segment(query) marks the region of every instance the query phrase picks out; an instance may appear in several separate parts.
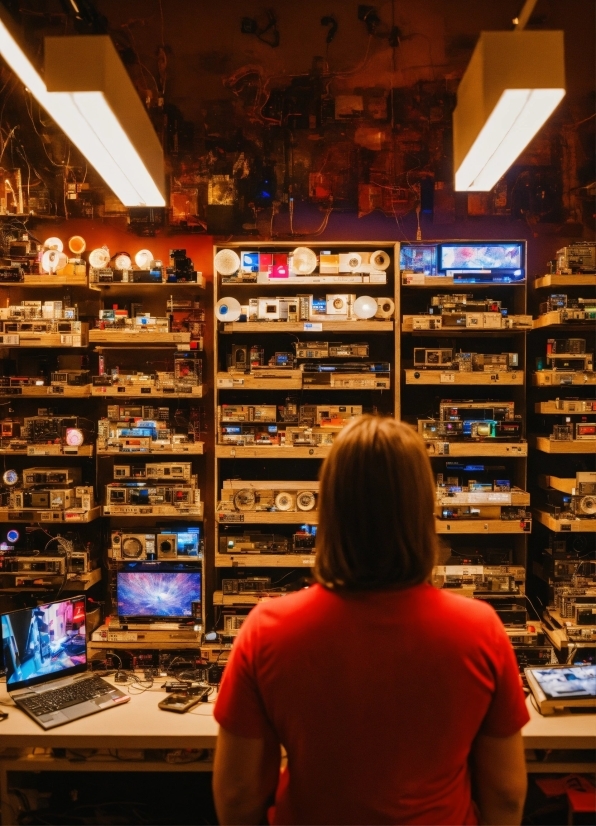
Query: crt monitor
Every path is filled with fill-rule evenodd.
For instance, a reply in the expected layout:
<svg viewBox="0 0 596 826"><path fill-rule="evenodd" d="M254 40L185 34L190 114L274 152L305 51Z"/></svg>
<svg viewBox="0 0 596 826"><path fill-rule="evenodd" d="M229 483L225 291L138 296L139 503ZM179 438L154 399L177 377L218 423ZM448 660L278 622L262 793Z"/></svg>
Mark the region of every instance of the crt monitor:
<svg viewBox="0 0 596 826"><path fill-rule="evenodd" d="M118 570L116 577L118 617L147 621L186 621L192 618L192 603L202 601L202 575L200 571L180 570L165 571L161 570L129 570Z"/></svg>

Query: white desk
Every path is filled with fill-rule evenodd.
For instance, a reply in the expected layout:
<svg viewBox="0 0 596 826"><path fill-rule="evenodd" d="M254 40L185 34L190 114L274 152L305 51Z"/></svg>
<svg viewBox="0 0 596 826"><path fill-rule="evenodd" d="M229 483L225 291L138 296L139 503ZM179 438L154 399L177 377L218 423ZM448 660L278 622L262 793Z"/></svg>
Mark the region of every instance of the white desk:
<svg viewBox="0 0 596 826"><path fill-rule="evenodd" d="M0 753L0 794L2 801L2 826L12 823L13 814L7 799L10 772L68 771L85 772L105 771L182 772L212 771L212 755L201 761L189 763L169 763L162 761L127 758L126 762L117 760L104 753L79 762L53 756L50 749L63 748L79 751L83 749L215 749L218 727L213 716L213 696L208 704L200 704L185 714L165 712L156 705L166 694L161 688L164 678L157 678L153 688L143 693L131 694L131 702L45 732L24 713L14 707L7 709L10 717L0 724L0 743L3 750L14 749L13 753ZM531 719L522 731L526 750L591 750L591 754L583 755L579 762L559 759L554 754L549 761L529 759L528 772L547 772L594 771L596 759L596 715L570 715L543 717L535 709L528 698L527 703ZM0 689L0 700L6 703L7 697L3 683ZM35 749L35 753L21 751ZM529 751L529 757L537 757Z"/></svg>

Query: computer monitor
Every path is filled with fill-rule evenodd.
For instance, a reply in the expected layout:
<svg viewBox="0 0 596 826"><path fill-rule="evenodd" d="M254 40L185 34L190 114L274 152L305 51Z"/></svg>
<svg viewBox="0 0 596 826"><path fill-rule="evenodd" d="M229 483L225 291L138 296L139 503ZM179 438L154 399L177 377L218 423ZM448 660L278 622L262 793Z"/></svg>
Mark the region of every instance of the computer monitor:
<svg viewBox="0 0 596 826"><path fill-rule="evenodd" d="M85 596L77 596L0 615L0 626L7 685L8 690L16 690L27 685L33 685L46 681L49 675L60 677L87 671Z"/></svg>
<svg viewBox="0 0 596 826"><path fill-rule="evenodd" d="M162 621L181 622L189 620L193 617L192 602L202 602L202 575L200 571L181 570L171 571L139 569L136 570L119 570L116 575L117 605L118 616L122 619L144 621Z"/></svg>

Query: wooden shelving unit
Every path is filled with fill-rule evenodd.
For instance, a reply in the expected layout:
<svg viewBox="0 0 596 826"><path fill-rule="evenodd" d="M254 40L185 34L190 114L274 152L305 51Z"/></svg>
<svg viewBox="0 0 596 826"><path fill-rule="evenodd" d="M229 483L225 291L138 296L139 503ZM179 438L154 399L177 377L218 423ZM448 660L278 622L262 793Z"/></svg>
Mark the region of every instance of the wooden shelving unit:
<svg viewBox="0 0 596 826"><path fill-rule="evenodd" d="M479 442L449 442L428 440L426 444L430 457L437 457L508 457L525 458L528 454L528 446L527 442L515 443L505 442L501 443Z"/></svg>
<svg viewBox="0 0 596 826"><path fill-rule="evenodd" d="M294 334L301 333L367 333L381 333L392 332L394 327L393 321L371 321L362 320L353 322L346 321L342 322L301 322L297 323L264 321L260 322L220 322L220 332L225 334L232 333L273 333L277 334L286 333ZM368 284L367 287L376 286Z"/></svg>
<svg viewBox="0 0 596 826"><path fill-rule="evenodd" d="M553 440L546 436L532 436L530 439L530 446L535 449L545 453L556 454L581 454L585 455L596 454L596 440L576 441Z"/></svg>
<svg viewBox="0 0 596 826"><path fill-rule="evenodd" d="M315 556L307 554L302 555L289 553L285 554L223 554L216 552L215 557L215 568L234 568L238 567L249 568L312 568L315 561Z"/></svg>
<svg viewBox="0 0 596 826"><path fill-rule="evenodd" d="M436 529L438 534L516 534L523 535L529 532L520 523L520 521L508 520L486 520L479 518L479 519L446 521L447 520L436 520Z"/></svg>
<svg viewBox="0 0 596 826"><path fill-rule="evenodd" d="M525 382L524 371L479 372L468 372L432 370L419 370L411 368L405 368L405 385L444 385L481 386L523 386Z"/></svg>
<svg viewBox="0 0 596 826"><path fill-rule="evenodd" d="M318 514L316 510L310 511L273 512L263 511L246 511L233 513L234 519L229 520L225 518L227 514L220 511L216 512L216 522L220 524L232 525L239 525L243 524L248 525L300 525L304 524L315 525L318 523Z"/></svg>
<svg viewBox="0 0 596 826"><path fill-rule="evenodd" d="M532 510L534 519L544 525L551 531L556 533L569 532L596 533L596 519L588 518L568 519L562 518L558 519L541 509L536 508Z"/></svg>
<svg viewBox="0 0 596 826"><path fill-rule="evenodd" d="M106 345L123 344L138 346L166 344L181 344L190 345L191 338L189 333L153 332L147 329L140 332L134 332L99 330L90 330L89 335L89 342L93 344L102 344Z"/></svg>
<svg viewBox="0 0 596 826"><path fill-rule="evenodd" d="M549 289L554 288L558 289L572 287L583 287L596 286L596 274L581 274L565 275L549 274L535 279L534 284L534 289Z"/></svg>
<svg viewBox="0 0 596 826"><path fill-rule="evenodd" d="M532 385L536 387L550 387L557 388L570 386L579 387L583 387L587 385L596 385L596 372L572 371L563 371L544 370L532 373Z"/></svg>
<svg viewBox="0 0 596 826"><path fill-rule="evenodd" d="M270 459L287 459L291 460L300 459L324 459L330 450L330 446L281 446L277 445L255 446L215 445L215 456L219 459L247 458Z"/></svg>

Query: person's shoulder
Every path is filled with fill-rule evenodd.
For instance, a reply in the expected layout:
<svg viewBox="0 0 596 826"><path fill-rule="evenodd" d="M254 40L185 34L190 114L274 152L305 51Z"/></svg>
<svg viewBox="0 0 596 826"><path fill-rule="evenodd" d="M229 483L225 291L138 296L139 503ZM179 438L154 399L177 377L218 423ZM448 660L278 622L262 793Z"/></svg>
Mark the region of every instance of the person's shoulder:
<svg viewBox="0 0 596 826"><path fill-rule="evenodd" d="M325 599L325 589L316 584L306 588L281 596L267 599L258 604L250 613L262 621L271 620L282 617L287 617L293 614L299 614L312 608L315 604L319 603Z"/></svg>
<svg viewBox="0 0 596 826"><path fill-rule="evenodd" d="M477 622L485 626L489 624L498 623L498 617L493 607L485 601L455 594L446 589L433 589L433 609L455 620L460 619L467 622Z"/></svg>

